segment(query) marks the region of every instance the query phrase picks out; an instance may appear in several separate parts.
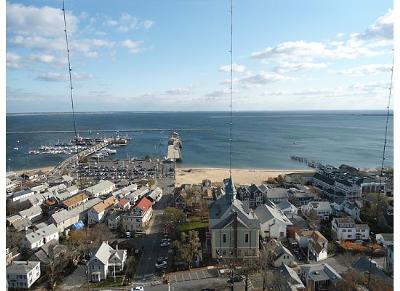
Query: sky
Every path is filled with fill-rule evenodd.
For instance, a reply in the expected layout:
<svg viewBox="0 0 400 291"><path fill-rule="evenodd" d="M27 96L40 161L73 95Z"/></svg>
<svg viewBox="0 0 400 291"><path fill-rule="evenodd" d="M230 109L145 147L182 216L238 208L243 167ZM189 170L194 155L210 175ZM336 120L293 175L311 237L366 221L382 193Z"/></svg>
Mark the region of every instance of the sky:
<svg viewBox="0 0 400 291"><path fill-rule="evenodd" d="M136 0L132 1L66 0L65 3L76 111L229 111L230 45L230 0ZM233 0L233 110L385 110L389 91L393 41L393 1L379 0L338 0L332 1L310 0L297 1ZM62 2L58 0L7 1L6 104L8 113L32 112L70 112L68 70L62 10Z"/></svg>

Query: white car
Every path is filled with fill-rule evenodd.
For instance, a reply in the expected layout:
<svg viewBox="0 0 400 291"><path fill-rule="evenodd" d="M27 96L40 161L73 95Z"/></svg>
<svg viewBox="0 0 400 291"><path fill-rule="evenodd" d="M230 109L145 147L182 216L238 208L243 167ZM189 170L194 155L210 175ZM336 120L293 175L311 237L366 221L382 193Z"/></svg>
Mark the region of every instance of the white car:
<svg viewBox="0 0 400 291"><path fill-rule="evenodd" d="M159 245L162 247L166 247L170 246L170 243L168 241L164 241Z"/></svg>
<svg viewBox="0 0 400 291"><path fill-rule="evenodd" d="M129 291L144 291L144 287L142 286L138 286L131 288L131 290Z"/></svg>
<svg viewBox="0 0 400 291"><path fill-rule="evenodd" d="M158 263L158 261L155 265L156 269L160 269L167 268L167 261L165 261Z"/></svg>

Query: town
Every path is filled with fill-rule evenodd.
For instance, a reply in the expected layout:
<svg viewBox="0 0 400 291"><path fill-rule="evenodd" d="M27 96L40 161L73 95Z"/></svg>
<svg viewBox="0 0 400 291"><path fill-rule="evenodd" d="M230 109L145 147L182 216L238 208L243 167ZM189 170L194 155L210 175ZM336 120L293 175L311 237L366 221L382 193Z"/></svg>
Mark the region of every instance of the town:
<svg viewBox="0 0 400 291"><path fill-rule="evenodd" d="M60 172L27 171L22 173L7 172L7 284L10 289L62 289L171 290L167 288L203 290L339 290L393 290L393 172L390 168L383 171L363 171L347 165L335 166L317 164L313 173L295 173L268 179L259 185L236 184L231 176L222 181L205 179L197 184L175 184L175 161L148 158L93 163L87 162Z"/></svg>

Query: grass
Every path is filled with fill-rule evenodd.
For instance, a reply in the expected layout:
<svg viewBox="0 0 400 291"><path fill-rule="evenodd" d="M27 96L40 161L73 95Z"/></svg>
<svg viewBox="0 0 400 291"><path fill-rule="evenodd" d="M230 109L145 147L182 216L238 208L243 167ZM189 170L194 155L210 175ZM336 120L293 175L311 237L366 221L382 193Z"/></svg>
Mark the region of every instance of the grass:
<svg viewBox="0 0 400 291"><path fill-rule="evenodd" d="M114 277L109 277L105 280L95 283L88 283L89 287L92 288L112 287L118 287L122 286L123 280L122 282L123 278L122 276L117 276L115 279L115 283L114 281Z"/></svg>
<svg viewBox="0 0 400 291"><path fill-rule="evenodd" d="M180 232L184 232L208 227L208 218L202 219L199 217L192 217L189 221L183 224L178 226L178 231Z"/></svg>

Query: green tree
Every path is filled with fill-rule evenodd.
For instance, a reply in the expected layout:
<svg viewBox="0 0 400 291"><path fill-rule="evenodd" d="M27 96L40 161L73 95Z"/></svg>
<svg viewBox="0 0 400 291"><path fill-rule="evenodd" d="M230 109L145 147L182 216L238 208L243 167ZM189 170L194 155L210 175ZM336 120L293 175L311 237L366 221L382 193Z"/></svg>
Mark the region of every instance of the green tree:
<svg viewBox="0 0 400 291"><path fill-rule="evenodd" d="M186 222L186 214L180 209L172 207L168 207L164 210L164 214L163 217L164 223L168 223L172 225L172 227L176 230L178 226Z"/></svg>
<svg viewBox="0 0 400 291"><path fill-rule="evenodd" d="M192 266L194 258L199 255L201 247L199 236L197 231L190 231L188 232L182 232L180 239L173 242L173 247L175 251L176 259L178 261L184 261L188 266L190 270Z"/></svg>

